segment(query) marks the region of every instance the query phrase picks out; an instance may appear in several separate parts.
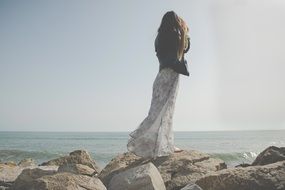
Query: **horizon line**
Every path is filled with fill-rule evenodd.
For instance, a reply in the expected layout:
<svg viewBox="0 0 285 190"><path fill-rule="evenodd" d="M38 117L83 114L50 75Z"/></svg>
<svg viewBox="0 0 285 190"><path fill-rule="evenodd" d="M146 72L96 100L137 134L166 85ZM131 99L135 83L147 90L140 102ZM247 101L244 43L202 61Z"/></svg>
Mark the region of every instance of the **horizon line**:
<svg viewBox="0 0 285 190"><path fill-rule="evenodd" d="M76 132L81 133L89 132L106 133L129 133L132 131L53 131L29 130L10 130L12 131L6 130L0 130L0 134L2 132L52 132L57 132L61 133L65 132L76 133ZM176 130L173 132L230 132L247 131L285 131L285 129L254 129L242 130L238 130L232 129L234 130L186 130Z"/></svg>

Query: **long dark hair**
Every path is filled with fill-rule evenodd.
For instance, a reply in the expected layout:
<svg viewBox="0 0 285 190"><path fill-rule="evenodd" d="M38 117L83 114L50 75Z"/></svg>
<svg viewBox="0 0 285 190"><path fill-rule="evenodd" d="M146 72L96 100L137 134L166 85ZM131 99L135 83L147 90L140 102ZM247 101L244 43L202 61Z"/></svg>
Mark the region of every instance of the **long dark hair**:
<svg viewBox="0 0 285 190"><path fill-rule="evenodd" d="M173 31L177 31L178 32L180 28L179 22L179 18L177 14L173 11L169 11L165 13L163 17L160 25L158 29L158 33L165 32Z"/></svg>
<svg viewBox="0 0 285 190"><path fill-rule="evenodd" d="M160 25L157 32L158 32L157 37L163 36L164 38L165 39L175 41L177 41L177 45L181 43L179 39L181 34L180 18L179 17L174 11L169 11L164 14ZM180 52L182 52L181 47L180 45L177 46L178 50L177 53Z"/></svg>

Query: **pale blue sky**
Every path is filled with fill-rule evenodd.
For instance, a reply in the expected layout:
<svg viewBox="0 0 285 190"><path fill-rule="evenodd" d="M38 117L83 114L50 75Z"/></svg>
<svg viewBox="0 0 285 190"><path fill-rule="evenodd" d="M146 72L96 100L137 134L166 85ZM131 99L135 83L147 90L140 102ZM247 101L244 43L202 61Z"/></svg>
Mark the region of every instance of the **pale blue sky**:
<svg viewBox="0 0 285 190"><path fill-rule="evenodd" d="M175 110L173 129L179 131L281 129L285 129L285 48L285 3L281 0L262 1L258 0L184 0L176 1L170 0L144 1L124 0L120 1L54 0L49 1L27 0L0 0L0 130L71 131L130 131L135 129L146 116L150 105L153 82L158 71L158 62L154 50L154 39L163 14L172 9L189 24L192 48L186 56L192 76L188 77L180 75L180 83Z"/></svg>

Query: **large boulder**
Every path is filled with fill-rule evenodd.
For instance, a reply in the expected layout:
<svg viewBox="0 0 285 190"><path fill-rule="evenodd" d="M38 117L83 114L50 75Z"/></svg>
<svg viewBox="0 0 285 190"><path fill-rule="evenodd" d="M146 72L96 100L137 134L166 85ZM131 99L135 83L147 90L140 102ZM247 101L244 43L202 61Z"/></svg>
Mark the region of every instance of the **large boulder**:
<svg viewBox="0 0 285 190"><path fill-rule="evenodd" d="M285 190L285 161L281 161L275 163L262 166L251 166L243 168L242 167L236 168L231 168L211 173L206 175L200 179L195 182L205 190L265 190Z"/></svg>
<svg viewBox="0 0 285 190"><path fill-rule="evenodd" d="M112 177L112 178L108 187L108 190L164 190L166 189L162 178L159 172L155 166L154 166L151 162L146 164L129 169Z"/></svg>
<svg viewBox="0 0 285 190"><path fill-rule="evenodd" d="M6 187L10 187L16 179L21 173L24 169L30 168L30 169L38 167L39 168L43 170L53 171L57 171L58 167L59 166L36 166L34 161L33 161L30 159L26 159L22 161L20 161L18 165L16 163L10 162L4 163L0 163L0 186Z"/></svg>
<svg viewBox="0 0 285 190"><path fill-rule="evenodd" d="M14 164L10 165L11 164L1 163L0 164L0 186L4 188L5 187L10 187L14 181L22 171L23 169L20 167Z"/></svg>
<svg viewBox="0 0 285 190"><path fill-rule="evenodd" d="M48 161L41 164L41 166L53 165L60 166L66 164L80 164L88 166L91 168L93 168L98 174L101 170L100 167L96 164L94 160L93 160L88 152L84 150L77 150L72 152L67 156L65 156Z"/></svg>
<svg viewBox="0 0 285 190"><path fill-rule="evenodd" d="M285 147L279 147L281 148L274 146L270 146L259 154L256 158L252 164L253 166L260 165L264 165L274 163L276 162L285 160Z"/></svg>
<svg viewBox="0 0 285 190"><path fill-rule="evenodd" d="M38 169L33 169L35 170L24 170L20 176L17 179L14 184L11 188L11 190L86 190L106 190L106 189L102 182L96 177L91 177L84 175L78 175L71 173L67 173L65 172L52 174L50 173L43 173L43 171L39 171Z"/></svg>
<svg viewBox="0 0 285 190"><path fill-rule="evenodd" d="M109 164L103 169L99 175L99 177L105 185L108 187L110 181L113 176L128 169L141 165L150 161L156 166L160 173L164 181L167 190L174 190L183 188L186 184L193 183L199 179L206 174L212 171L217 171L226 168L226 164L221 159L212 158L207 154L195 150L191 150L187 151L185 150L178 153L174 153L168 156L159 157L155 159L150 160L146 160L135 155L129 152L119 155L111 160Z"/></svg>
<svg viewBox="0 0 285 190"><path fill-rule="evenodd" d="M17 190L24 189L22 190L28 189L26 190L30 189L31 182L34 180L46 175L51 175L56 173L58 171L48 170L44 170L37 168L31 169L27 168L29 169L24 169L21 173L17 178L14 183L12 187L13 190Z"/></svg>
<svg viewBox="0 0 285 190"><path fill-rule="evenodd" d="M90 176L94 176L96 175L96 171L92 168L91 168L88 166L80 164L72 164L66 163L64 164L60 166L59 165L58 172L67 172L77 174L87 175Z"/></svg>

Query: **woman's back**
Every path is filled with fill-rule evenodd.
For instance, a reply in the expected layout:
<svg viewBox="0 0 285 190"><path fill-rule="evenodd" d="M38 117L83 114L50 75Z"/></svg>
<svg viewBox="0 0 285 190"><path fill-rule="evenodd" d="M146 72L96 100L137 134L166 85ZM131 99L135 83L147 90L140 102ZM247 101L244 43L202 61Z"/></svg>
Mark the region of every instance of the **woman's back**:
<svg viewBox="0 0 285 190"><path fill-rule="evenodd" d="M186 60L184 60L184 55L183 53L182 60L178 60L179 39L179 35L176 31L172 30L169 31L165 32L160 32L157 36L155 40L155 46L156 56L158 57L159 63L159 71L160 71L164 68L169 67L176 71L177 72L184 75L189 76L189 73ZM190 43L189 39L186 40L188 40L187 44L188 48L184 51L185 53L188 51Z"/></svg>
<svg viewBox="0 0 285 190"><path fill-rule="evenodd" d="M155 50L158 57L166 56L170 56L169 55L177 57L177 53L179 44L178 33L174 31L169 31L167 32L159 33L156 38L155 41Z"/></svg>

